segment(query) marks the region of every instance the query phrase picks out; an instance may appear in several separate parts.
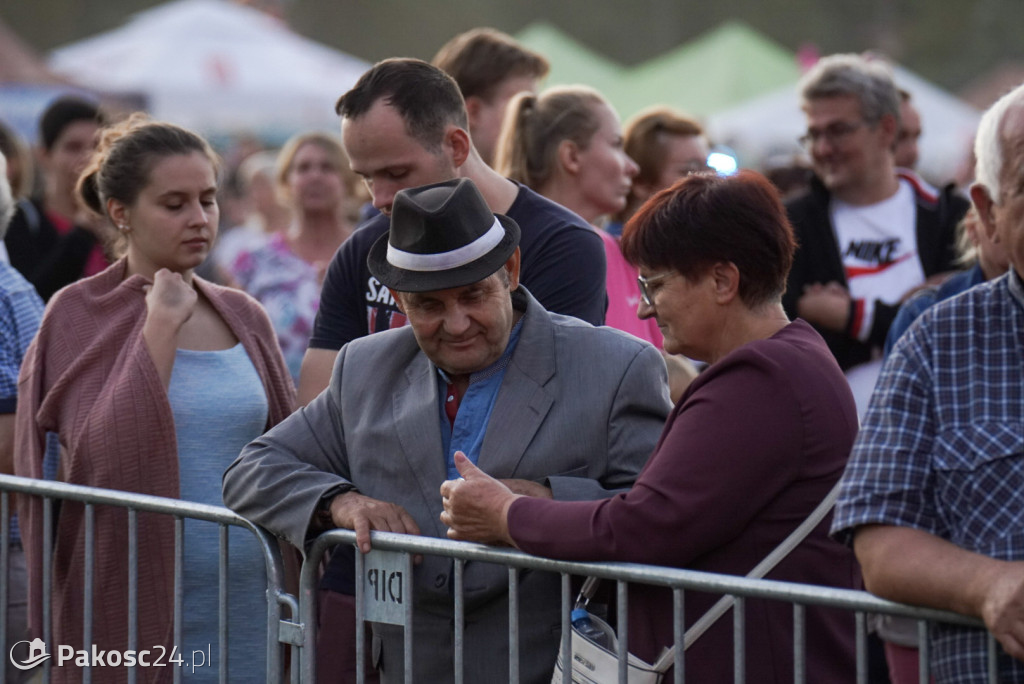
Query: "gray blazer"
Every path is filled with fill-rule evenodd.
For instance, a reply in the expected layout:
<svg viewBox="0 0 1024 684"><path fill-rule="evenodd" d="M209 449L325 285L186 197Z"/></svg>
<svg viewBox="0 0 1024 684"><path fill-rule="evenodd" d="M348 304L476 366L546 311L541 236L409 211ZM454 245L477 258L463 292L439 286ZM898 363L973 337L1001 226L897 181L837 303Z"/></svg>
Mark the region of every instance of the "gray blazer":
<svg viewBox="0 0 1024 684"><path fill-rule="evenodd" d="M440 402L436 369L419 348L409 326L353 340L339 351L329 386L320 396L245 448L223 477L224 504L302 548L319 498L335 484L351 482L366 496L403 505L426 535L445 538L439 487L446 478L446 456L442 448ZM493 477L526 479L548 484L557 500L590 500L606 497L632 484L656 444L670 407L665 365L657 349L631 335L546 311L523 287L512 295L517 309L525 311L520 339L507 368L480 453L478 466ZM464 649L466 682L508 681L507 570L491 564L467 563L464 576L466 620ZM452 560L428 556L414 570L414 638L416 682L452 681ZM560 624L559 576L527 571L520 574L520 635L522 681L549 681L558 643ZM387 682L402 681L402 629L374 625L374 655Z"/></svg>

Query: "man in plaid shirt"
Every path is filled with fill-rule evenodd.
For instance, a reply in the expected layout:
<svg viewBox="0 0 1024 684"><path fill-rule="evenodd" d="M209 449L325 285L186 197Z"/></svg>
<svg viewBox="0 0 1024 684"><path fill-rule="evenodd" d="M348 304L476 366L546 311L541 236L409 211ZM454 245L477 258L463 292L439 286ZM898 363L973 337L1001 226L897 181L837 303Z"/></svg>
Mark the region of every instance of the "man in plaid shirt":
<svg viewBox="0 0 1024 684"><path fill-rule="evenodd" d="M834 518L833 534L853 544L868 590L888 599L950 610L981 618L998 643L999 682L1024 682L1024 284L1024 84L999 100L982 118L976 139L977 179L970 193L986 232L1006 248L1012 267L1008 274L928 309L898 342L884 367L848 465ZM933 624L930 635L933 673L937 682L987 682L987 636L984 630Z"/></svg>
<svg viewBox="0 0 1024 684"><path fill-rule="evenodd" d="M14 429L18 375L24 354L39 326L43 311L43 303L33 286L4 259L0 259L0 472L13 475ZM7 644L10 645L28 638L27 621L27 591L25 562L16 517L11 518L9 558L7 622ZM0 152L0 240L2 240L14 209L14 205L6 175L6 160ZM29 673L14 668L8 658L6 666L7 682L27 681ZM28 650L27 641L13 654L24 660ZM15 509L12 498L9 510Z"/></svg>

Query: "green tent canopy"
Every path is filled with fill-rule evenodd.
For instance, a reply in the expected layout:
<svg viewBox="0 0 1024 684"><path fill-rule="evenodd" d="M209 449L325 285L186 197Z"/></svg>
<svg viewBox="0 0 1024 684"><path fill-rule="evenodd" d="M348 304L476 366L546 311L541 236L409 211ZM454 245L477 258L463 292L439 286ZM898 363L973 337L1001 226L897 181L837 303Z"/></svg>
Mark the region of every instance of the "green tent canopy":
<svg viewBox="0 0 1024 684"><path fill-rule="evenodd" d="M717 28L667 53L639 65L630 71L628 80L614 97L620 114L625 117L651 104L667 104L695 116L703 117L782 86L795 83L801 74L794 54L741 23L725 22Z"/></svg>
<svg viewBox="0 0 1024 684"><path fill-rule="evenodd" d="M545 86L572 85L581 84L591 86L607 96L624 79L625 69L620 65L591 50L567 34L547 22L538 22L530 25L516 35L516 39L531 49L545 56L551 64L551 70L545 81Z"/></svg>
<svg viewBox="0 0 1024 684"><path fill-rule="evenodd" d="M547 57L553 66L546 85L581 83L595 87L609 99L623 118L651 105L667 105L701 118L782 86L795 83L801 73L794 54L740 22L730 21L664 54L631 68L625 68L589 49L554 26L544 23L533 24L518 34L517 39Z"/></svg>

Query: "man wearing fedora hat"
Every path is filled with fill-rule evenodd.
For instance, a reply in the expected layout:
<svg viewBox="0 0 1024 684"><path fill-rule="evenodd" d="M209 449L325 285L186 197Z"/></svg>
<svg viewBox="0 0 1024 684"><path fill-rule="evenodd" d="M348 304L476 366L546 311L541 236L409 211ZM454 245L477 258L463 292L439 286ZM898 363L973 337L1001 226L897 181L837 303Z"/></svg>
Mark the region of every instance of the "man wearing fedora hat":
<svg viewBox="0 0 1024 684"><path fill-rule="evenodd" d="M371 529L445 538L439 485L457 474L453 459L457 450L520 493L566 500L600 499L630 485L653 448L669 408L664 364L656 348L624 333L546 311L520 283L520 227L510 218L492 213L471 180L461 179L398 192L390 219L390 231L374 243L367 260L372 273L390 290L410 325L354 340L340 350L327 391L247 447L224 475L224 501L229 507L301 547L316 533L334 526L355 529L360 551L369 551ZM508 614L506 569L490 564L468 563L464 571L465 601L464 672L467 683L507 681ZM427 556L416 569L414 593L414 671L416 682L453 681L451 559ZM520 674L525 683L549 680L560 637L560 576L532 571L521 575L519 597ZM403 641L400 627L374 624L374 654L385 682L403 681Z"/></svg>

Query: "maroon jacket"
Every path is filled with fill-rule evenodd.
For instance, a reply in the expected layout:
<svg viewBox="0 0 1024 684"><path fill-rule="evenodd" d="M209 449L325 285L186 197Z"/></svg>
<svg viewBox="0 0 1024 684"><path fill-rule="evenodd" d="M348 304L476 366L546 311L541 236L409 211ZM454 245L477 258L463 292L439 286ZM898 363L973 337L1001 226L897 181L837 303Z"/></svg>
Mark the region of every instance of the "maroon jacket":
<svg viewBox="0 0 1024 684"><path fill-rule="evenodd" d="M179 495L178 459L173 417L167 394L141 334L146 312L144 278L137 275L124 279L126 262L122 259L101 273L62 289L48 305L38 335L28 349L20 374L16 427L15 474L41 479L46 431L58 433L65 450L61 464L66 482L173 498ZM220 287L196 277L193 281L239 339L263 381L269 404L268 428L290 415L295 393L270 323L259 303L241 291ZM126 650L128 631L128 530L126 509L98 506L95 512L95 553L93 642L100 649ZM139 649L172 644L174 520L169 516L142 513L138 519ZM84 507L79 503L64 502L57 522L53 564L53 643L83 648ZM42 503L36 499L19 496L19 515L30 580L30 626L36 636L41 635L42 605ZM140 671L140 682L165 681L175 668L161 667ZM79 681L82 672L75 667L54 668L54 681ZM103 669L103 682L125 681L124 667Z"/></svg>
<svg viewBox="0 0 1024 684"><path fill-rule="evenodd" d="M856 409L846 380L821 337L807 323L797 320L770 338L741 346L708 368L694 381L670 415L654 453L630 491L603 501L567 502L520 498L509 508L509 530L520 549L533 554L570 560L638 562L743 576L788 536L815 508L841 476L857 430ZM747 681L793 682L792 607L787 603L748 599L746 639ZM855 674L854 616L848 612L807 609L807 679L816 683L853 682ZM860 588L859 570L851 550L828 538L831 514L768 577L772 579L845 588ZM652 663L673 640L671 591L663 588L633 584L629 603L629 651ZM732 681L732 612L724 616L686 652L686 676L696 682ZM685 598L685 625L691 625L720 597L688 591Z"/></svg>

